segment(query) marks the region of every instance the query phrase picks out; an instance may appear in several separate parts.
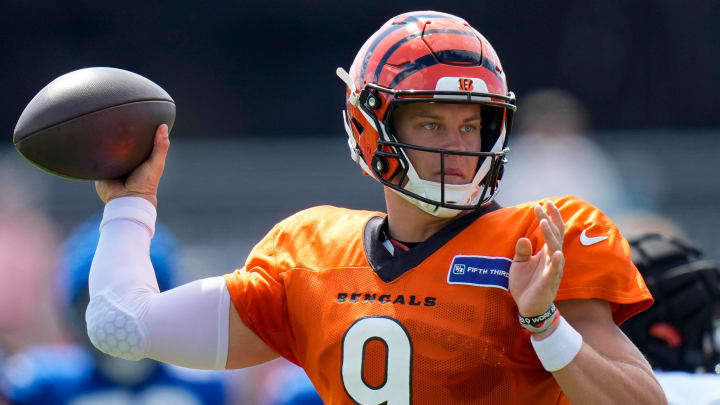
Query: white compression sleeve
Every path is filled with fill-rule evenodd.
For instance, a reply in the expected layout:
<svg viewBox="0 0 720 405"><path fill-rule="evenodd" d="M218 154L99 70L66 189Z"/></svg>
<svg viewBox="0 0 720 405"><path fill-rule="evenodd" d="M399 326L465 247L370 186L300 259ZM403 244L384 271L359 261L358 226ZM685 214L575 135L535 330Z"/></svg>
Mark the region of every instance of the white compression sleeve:
<svg viewBox="0 0 720 405"><path fill-rule="evenodd" d="M138 197L122 197L110 201L105 208L99 243L92 263L89 280L90 300L86 314L88 334L93 344L103 352L130 360L138 360L145 357L186 367L209 369L224 369L227 360L230 298L224 279L220 276L195 281L160 294L149 254L150 244L154 229L156 212L154 206L146 200Z"/></svg>

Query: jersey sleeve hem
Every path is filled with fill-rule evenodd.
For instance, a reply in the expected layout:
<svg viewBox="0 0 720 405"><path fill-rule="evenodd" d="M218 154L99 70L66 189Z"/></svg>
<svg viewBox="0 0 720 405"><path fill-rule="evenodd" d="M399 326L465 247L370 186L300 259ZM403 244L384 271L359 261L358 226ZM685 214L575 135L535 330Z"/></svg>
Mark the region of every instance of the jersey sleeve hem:
<svg viewBox="0 0 720 405"><path fill-rule="evenodd" d="M299 362L293 353L282 349L276 345L269 339L265 338L265 333L259 330L252 318L243 307L243 298L242 287L233 273L224 275L225 282L226 282L233 306L240 317L244 325L254 333L278 354L296 365L300 366Z"/></svg>
<svg viewBox="0 0 720 405"><path fill-rule="evenodd" d="M620 291L604 289L595 287L574 287L564 289L557 294L556 301L561 301L575 299L598 299L610 302L612 311L613 321L619 326L628 319L650 307L653 303L653 297L648 291L640 294L622 294Z"/></svg>

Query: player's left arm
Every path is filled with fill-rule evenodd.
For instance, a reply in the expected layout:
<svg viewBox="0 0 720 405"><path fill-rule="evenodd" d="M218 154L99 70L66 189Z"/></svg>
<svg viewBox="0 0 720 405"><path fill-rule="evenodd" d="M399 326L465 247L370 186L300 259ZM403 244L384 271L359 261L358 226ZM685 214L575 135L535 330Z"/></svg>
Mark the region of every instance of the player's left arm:
<svg viewBox="0 0 720 405"><path fill-rule="evenodd" d="M577 299L555 302L560 316L548 318L547 322L538 323L531 340L538 356L546 369L551 372L566 396L572 403L583 404L629 403L638 404L666 404L667 400L648 363L640 352L614 323L609 302L592 299ZM547 202L545 207L536 206L535 211L545 243L542 249L535 255L529 238L520 238L516 245L516 253L510 270L509 289L518 307L519 314L533 323L545 318L538 314L551 314L562 277L565 259L562 248L565 226L559 211L552 202Z"/></svg>
<svg viewBox="0 0 720 405"><path fill-rule="evenodd" d="M582 336L583 342L579 351L572 361L565 367L552 373L555 379L571 403L586 404L627 403L640 404L666 404L667 400L661 387L657 381L649 364L642 354L615 324L608 302L600 300L579 300L558 301L556 305L562 315L573 328Z"/></svg>

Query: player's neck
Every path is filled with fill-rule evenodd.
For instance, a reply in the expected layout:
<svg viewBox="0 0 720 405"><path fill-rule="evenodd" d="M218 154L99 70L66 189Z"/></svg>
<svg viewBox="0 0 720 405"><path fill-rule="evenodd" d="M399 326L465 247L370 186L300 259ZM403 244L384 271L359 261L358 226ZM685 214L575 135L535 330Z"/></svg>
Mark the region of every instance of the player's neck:
<svg viewBox="0 0 720 405"><path fill-rule="evenodd" d="M420 242L424 241L451 222L455 218L440 218L429 214L423 211L389 188L384 187L386 205L388 216L388 228L391 238L405 242Z"/></svg>

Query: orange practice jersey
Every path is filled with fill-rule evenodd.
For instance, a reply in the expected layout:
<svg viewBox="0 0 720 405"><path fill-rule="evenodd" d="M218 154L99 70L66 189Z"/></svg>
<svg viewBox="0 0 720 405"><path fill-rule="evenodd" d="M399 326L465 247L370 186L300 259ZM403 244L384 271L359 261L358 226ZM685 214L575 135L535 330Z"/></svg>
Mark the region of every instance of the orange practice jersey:
<svg viewBox="0 0 720 405"><path fill-rule="evenodd" d="M383 245L384 214L324 206L305 210L279 223L252 251L245 268L225 276L234 305L246 325L279 354L304 368L326 404L530 404L534 405L568 403L551 374L544 370L518 320L518 310L507 288L508 272L517 239L528 236L537 252L544 243L532 202L479 214L467 214L409 251L396 251L393 257ZM555 301L596 298L609 301L617 325L652 304L652 298L636 268L632 265L628 244L610 220L597 209L574 197L552 198L567 223L563 248L566 260L563 278Z"/></svg>

